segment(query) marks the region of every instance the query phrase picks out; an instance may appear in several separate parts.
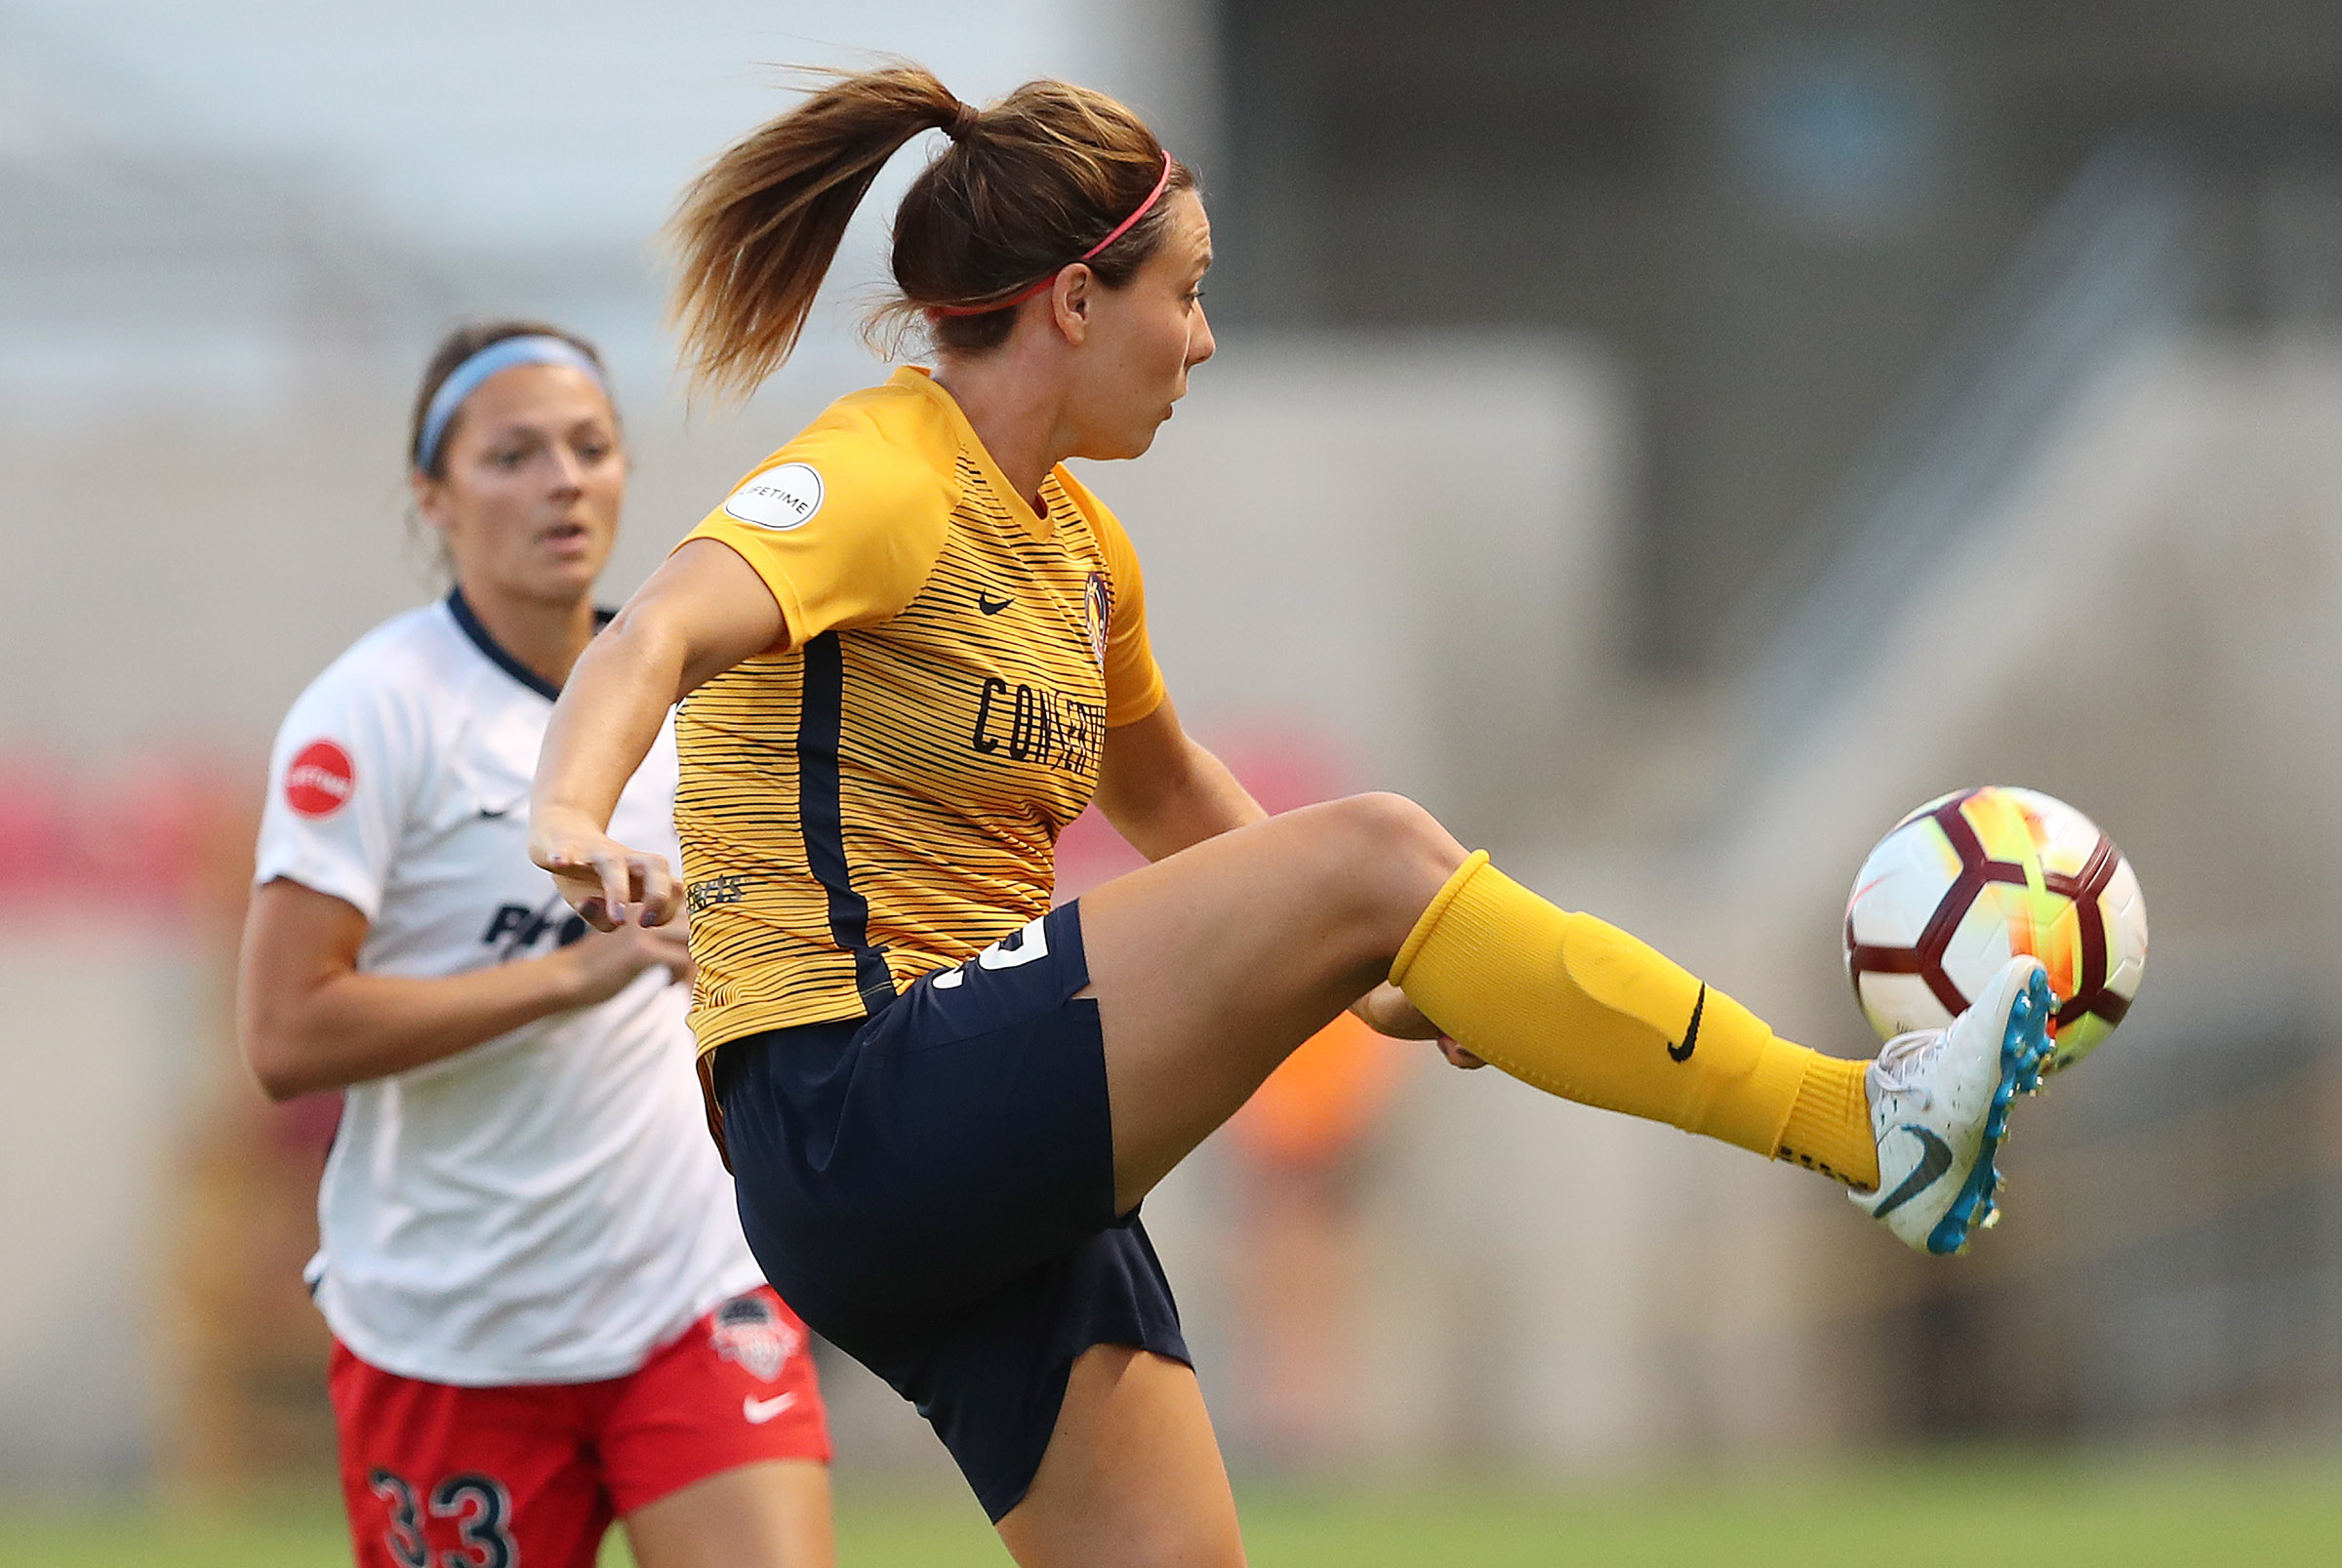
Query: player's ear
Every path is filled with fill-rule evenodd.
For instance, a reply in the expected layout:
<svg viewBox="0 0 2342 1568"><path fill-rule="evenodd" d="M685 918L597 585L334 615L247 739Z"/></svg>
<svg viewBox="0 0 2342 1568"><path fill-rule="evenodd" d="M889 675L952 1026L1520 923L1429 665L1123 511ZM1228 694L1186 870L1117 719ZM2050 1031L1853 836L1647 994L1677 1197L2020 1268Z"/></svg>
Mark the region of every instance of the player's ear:
<svg viewBox="0 0 2342 1568"><path fill-rule="evenodd" d="M445 498L445 482L421 471L410 472L410 489L416 514L427 525L444 533L448 525Z"/></svg>
<svg viewBox="0 0 2342 1568"><path fill-rule="evenodd" d="M1049 294L1054 324L1069 342L1077 346L1086 342L1099 284L1096 274L1087 265L1077 262L1063 269L1053 281Z"/></svg>

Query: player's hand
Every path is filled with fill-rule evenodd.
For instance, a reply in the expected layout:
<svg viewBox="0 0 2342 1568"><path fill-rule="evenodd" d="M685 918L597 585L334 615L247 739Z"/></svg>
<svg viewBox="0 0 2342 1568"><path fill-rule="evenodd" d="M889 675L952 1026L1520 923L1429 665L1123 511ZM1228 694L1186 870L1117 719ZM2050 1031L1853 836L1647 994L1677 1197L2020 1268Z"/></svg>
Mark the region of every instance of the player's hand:
<svg viewBox="0 0 2342 1568"><path fill-rule="evenodd" d="M663 856L629 848L569 813L545 812L531 822L530 854L536 864L553 875L561 894L579 915L599 931L610 932L629 923L647 927L666 924L681 908L681 890Z"/></svg>
<svg viewBox="0 0 2342 1568"><path fill-rule="evenodd" d="M628 926L607 933L591 933L552 955L553 961L567 965L575 1007L590 1006L614 997L645 970L664 966L673 984L690 982L695 972L688 945L688 927L681 921L659 927Z"/></svg>
<svg viewBox="0 0 2342 1568"><path fill-rule="evenodd" d="M1352 1005L1351 1011L1376 1032L1394 1038L1434 1039L1446 1060L1455 1066L1468 1069L1485 1065L1484 1060L1469 1052L1441 1032L1396 986L1385 983Z"/></svg>

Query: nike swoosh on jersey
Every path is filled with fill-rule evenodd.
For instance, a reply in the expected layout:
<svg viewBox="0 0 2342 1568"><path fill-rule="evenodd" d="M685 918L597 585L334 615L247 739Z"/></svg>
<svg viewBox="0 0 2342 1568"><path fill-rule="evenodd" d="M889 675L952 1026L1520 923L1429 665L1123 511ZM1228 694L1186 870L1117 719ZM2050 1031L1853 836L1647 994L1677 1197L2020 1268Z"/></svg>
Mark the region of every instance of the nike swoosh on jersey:
<svg viewBox="0 0 2342 1568"><path fill-rule="evenodd" d="M794 1404L796 1395L791 1391L761 1399L751 1395L744 1397L743 1413L747 1422L760 1425L767 1423L781 1415Z"/></svg>
<svg viewBox="0 0 2342 1568"><path fill-rule="evenodd" d="M976 597L977 606L982 614L989 616L994 616L1010 608L1013 601L1007 598L1003 598L995 602L987 596L982 590L978 590Z"/></svg>

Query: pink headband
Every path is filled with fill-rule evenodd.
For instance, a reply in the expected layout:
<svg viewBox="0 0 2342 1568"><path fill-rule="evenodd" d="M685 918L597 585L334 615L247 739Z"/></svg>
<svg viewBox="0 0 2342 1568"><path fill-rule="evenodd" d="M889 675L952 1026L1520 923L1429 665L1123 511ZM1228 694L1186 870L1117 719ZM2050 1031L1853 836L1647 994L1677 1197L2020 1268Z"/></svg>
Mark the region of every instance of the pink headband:
<svg viewBox="0 0 2342 1568"><path fill-rule="evenodd" d="M991 303L972 305L928 307L933 315L948 317L971 316L1014 307L1047 290L1063 266L1092 260L1128 231L1151 210L1163 195L1173 170L1173 158L1166 149L1161 174L1150 193L1134 211L1100 240L1070 262L1064 263L1011 299Z"/></svg>

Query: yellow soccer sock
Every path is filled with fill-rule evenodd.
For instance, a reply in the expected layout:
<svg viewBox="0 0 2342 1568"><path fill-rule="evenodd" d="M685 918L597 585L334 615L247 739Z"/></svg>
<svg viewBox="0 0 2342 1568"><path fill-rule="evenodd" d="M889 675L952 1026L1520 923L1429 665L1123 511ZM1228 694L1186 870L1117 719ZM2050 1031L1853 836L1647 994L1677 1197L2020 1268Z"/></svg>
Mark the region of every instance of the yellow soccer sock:
<svg viewBox="0 0 2342 1568"><path fill-rule="evenodd" d="M1777 1157L1806 1166L1860 1188L1876 1188L1878 1179L1876 1140L1871 1123L1865 1074L1868 1064L1811 1053L1781 1138Z"/></svg>
<svg viewBox="0 0 2342 1568"><path fill-rule="evenodd" d="M1776 1157L1813 1064L1835 1061L1777 1037L1760 1019L1639 941L1591 915L1565 911L1518 885L1475 854L1451 877L1420 919L1392 966L1391 979L1424 1014L1461 1045L1524 1081L1568 1099L1671 1124ZM1816 1121L1847 1111L1825 1067L1816 1082ZM1837 1139L1807 1133L1803 1152L1852 1163L1839 1128ZM1869 1139L1867 1104L1857 1100L1861 1142Z"/></svg>

